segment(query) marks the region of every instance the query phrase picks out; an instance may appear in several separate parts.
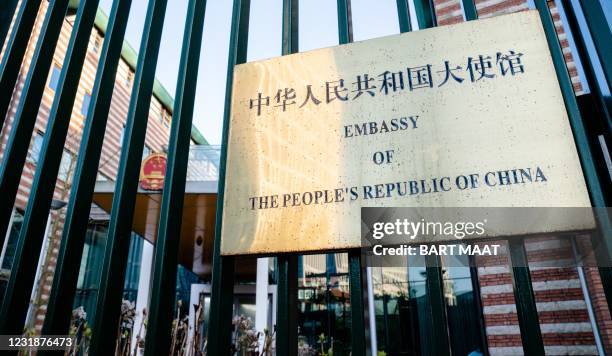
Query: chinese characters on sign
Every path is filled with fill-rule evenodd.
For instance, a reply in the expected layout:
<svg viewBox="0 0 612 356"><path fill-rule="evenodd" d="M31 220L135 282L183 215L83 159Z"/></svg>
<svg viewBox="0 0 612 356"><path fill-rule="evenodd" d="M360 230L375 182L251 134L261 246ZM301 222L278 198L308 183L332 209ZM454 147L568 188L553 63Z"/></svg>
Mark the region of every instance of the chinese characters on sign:
<svg viewBox="0 0 612 356"><path fill-rule="evenodd" d="M356 100L363 95L374 97L378 94L388 95L392 93L408 90L410 91L444 86L454 82L460 84L467 80L473 83L487 78L492 79L498 76L513 76L525 71L521 58L524 54L513 50L505 52L497 52L495 56L478 55L477 57L468 57L465 66L457 65L451 65L446 59L438 71L432 64L413 67L408 67L403 71L392 71L387 70L373 77L367 73L357 75L354 82L350 82L350 88L346 79L339 79L335 81L327 81L318 87L322 88L316 94L312 84L306 84L302 91L294 88L286 88L278 89L272 96L259 92L256 97L249 100L249 109L256 111L257 116L261 116L263 108L277 108L284 112L289 106L298 104L300 109L307 105L313 105L328 104L335 100L344 101Z"/></svg>

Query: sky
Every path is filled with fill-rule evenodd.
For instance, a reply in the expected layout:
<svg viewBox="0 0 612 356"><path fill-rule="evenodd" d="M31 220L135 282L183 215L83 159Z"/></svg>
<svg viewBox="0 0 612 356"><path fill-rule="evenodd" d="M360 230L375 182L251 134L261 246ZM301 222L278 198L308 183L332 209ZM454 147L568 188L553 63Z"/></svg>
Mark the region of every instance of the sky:
<svg viewBox="0 0 612 356"><path fill-rule="evenodd" d="M220 144L221 140L222 120L225 91L225 83L232 4L232 0L207 0L204 31L195 105L194 124L211 144ZM281 52L282 0L252 0L249 38L248 61L277 57ZM161 46L156 75L158 79L173 97L175 93L187 5L188 0L169 0L162 36ZM300 2L300 51L308 50L336 45L338 41L336 17L336 1L328 0L309 0ZM371 0L353 0L354 40L360 40L398 33L399 29L396 18L396 0L378 0L375 7ZM126 35L127 42L138 52L147 6L148 0L133 0ZM112 0L101 0L101 6L109 14Z"/></svg>
<svg viewBox="0 0 612 356"><path fill-rule="evenodd" d="M233 0L207 0L205 21L193 123L211 144L220 144L225 96L225 80L227 68L227 60ZM248 61L277 57L281 52L282 0L251 0L251 13L249 31ZM299 2L299 50L303 51L332 46L338 44L336 0L304 0ZM173 98L175 93L185 21L188 0L169 0L165 18L156 76ZM352 0L352 8L354 39L358 41L399 33L395 0ZM125 39L138 51L147 8L148 0L133 0ZM109 14L112 0L101 0L101 6ZM603 0L608 15L612 16L612 1Z"/></svg>

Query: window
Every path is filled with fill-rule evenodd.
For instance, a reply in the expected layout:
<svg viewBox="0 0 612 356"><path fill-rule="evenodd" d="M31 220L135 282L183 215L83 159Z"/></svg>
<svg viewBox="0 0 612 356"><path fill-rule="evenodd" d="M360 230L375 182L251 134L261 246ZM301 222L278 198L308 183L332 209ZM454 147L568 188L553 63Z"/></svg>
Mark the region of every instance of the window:
<svg viewBox="0 0 612 356"><path fill-rule="evenodd" d="M167 128L171 127L170 126L171 115L164 109L162 107L162 124Z"/></svg>
<svg viewBox="0 0 612 356"><path fill-rule="evenodd" d="M65 182L67 181L71 173L73 162L73 156L71 153L64 149L59 169L58 175L58 179L59 179Z"/></svg>
<svg viewBox="0 0 612 356"><path fill-rule="evenodd" d="M37 164L40 154L40 152L42 148L43 138L43 134L39 132L35 134L34 138L28 159L29 162L32 163Z"/></svg>
<svg viewBox="0 0 612 356"><path fill-rule="evenodd" d="M126 77L125 82L125 86L128 88L130 88L133 80L133 74L131 70L131 69L128 68Z"/></svg>
<svg viewBox="0 0 612 356"><path fill-rule="evenodd" d="M52 70L48 86L49 88L55 91L56 90L59 83L60 76L61 72L61 68L56 64L54 64Z"/></svg>
<svg viewBox="0 0 612 356"><path fill-rule="evenodd" d="M150 155L152 151L150 147L149 146L145 144L144 149L143 147L143 152L142 159L144 160L146 157Z"/></svg>
<svg viewBox="0 0 612 356"><path fill-rule="evenodd" d="M89 107L91 100L91 94L86 92L84 95L81 110L81 114L85 117L87 116Z"/></svg>
<svg viewBox="0 0 612 356"><path fill-rule="evenodd" d="M13 266L13 262L15 258L15 253L17 249L20 231L23 224L23 212L14 208L13 213L13 218L12 223L9 227L9 230L5 241L3 258L0 261L0 269L2 276L8 276ZM8 283L8 277L0 278L0 295L4 295L6 291Z"/></svg>
<svg viewBox="0 0 612 356"><path fill-rule="evenodd" d="M100 39L97 35L93 35L95 36L93 47L93 51L96 53L99 53L100 45Z"/></svg>
<svg viewBox="0 0 612 356"><path fill-rule="evenodd" d="M120 138L119 143L120 141L120 147L122 147L124 142L125 130L125 125L123 125L120 132Z"/></svg>

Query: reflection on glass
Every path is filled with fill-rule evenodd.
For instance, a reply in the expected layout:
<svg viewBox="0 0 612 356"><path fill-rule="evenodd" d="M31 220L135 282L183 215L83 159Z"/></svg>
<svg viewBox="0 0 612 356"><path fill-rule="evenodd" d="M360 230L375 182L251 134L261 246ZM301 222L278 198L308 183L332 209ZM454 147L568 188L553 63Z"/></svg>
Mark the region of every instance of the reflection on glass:
<svg viewBox="0 0 612 356"><path fill-rule="evenodd" d="M80 266L79 275L77 282L77 288L73 304L73 308L83 307L86 314L87 320L91 325L95 319L97 293L101 276L105 245L107 239L108 227L106 222L100 223L90 223L88 228ZM143 246L143 238L133 232L130 239L130 245L124 285L123 298L131 302L135 302L138 290L138 284L140 272L140 264Z"/></svg>
<svg viewBox="0 0 612 356"><path fill-rule="evenodd" d="M326 353L336 355L350 355L350 302L348 270L348 256L345 252L340 254L314 255L299 256L298 263L298 336L299 347L302 353L308 354L306 350L316 350L317 354Z"/></svg>
<svg viewBox="0 0 612 356"><path fill-rule="evenodd" d="M388 355L416 355L427 354L432 342L428 335L432 320L428 317L429 301L426 285L427 275L423 259L410 259L403 267L372 267L372 278L376 324L376 334L378 350ZM478 297L473 286L472 276L474 272L468 267L444 267L443 272L443 287L445 299L449 337L452 353L456 355L481 355L483 348L481 333L480 312L476 301ZM448 264L442 259L443 267Z"/></svg>
<svg viewBox="0 0 612 356"><path fill-rule="evenodd" d="M468 267L446 267L443 271L443 285L446 304L447 318L448 328L451 348L454 354L459 355L469 355L474 356L483 354L483 330L482 317L480 305L478 302L477 285L477 278L475 269ZM462 255L460 256L453 256L453 258L462 259L461 265L469 266L468 256ZM456 262L451 263L442 255L442 264L446 266L451 265L456 265Z"/></svg>
<svg viewBox="0 0 612 356"><path fill-rule="evenodd" d="M10 275L10 273L15 255L19 235L23 221L23 214L16 210L14 210L13 221L9 232L5 241L5 246L0 246L0 249L3 249L2 254L2 259L0 262L0 304L2 303Z"/></svg>

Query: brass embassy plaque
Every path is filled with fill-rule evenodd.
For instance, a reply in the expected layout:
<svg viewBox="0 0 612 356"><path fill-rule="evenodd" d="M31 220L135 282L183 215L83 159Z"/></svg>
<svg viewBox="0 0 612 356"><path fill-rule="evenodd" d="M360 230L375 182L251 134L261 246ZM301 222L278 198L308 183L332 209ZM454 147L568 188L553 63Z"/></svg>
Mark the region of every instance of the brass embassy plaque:
<svg viewBox="0 0 612 356"><path fill-rule="evenodd" d="M310 251L360 247L360 207L582 207L590 205L576 149L545 37L537 11L519 13L398 35L239 65L235 68L228 149L221 250L224 255ZM568 220L542 226L532 233L585 229L589 224Z"/></svg>

